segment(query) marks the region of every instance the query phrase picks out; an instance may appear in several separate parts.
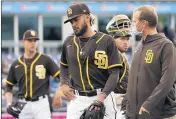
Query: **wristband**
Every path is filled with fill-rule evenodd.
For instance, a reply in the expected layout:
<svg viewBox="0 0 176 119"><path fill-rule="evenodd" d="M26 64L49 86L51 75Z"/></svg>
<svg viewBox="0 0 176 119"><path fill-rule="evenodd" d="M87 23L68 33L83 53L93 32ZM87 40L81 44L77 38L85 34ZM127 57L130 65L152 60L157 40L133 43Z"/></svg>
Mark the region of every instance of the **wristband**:
<svg viewBox="0 0 176 119"><path fill-rule="evenodd" d="M104 100L107 96L106 93L102 92L100 92L100 94L104 94Z"/></svg>

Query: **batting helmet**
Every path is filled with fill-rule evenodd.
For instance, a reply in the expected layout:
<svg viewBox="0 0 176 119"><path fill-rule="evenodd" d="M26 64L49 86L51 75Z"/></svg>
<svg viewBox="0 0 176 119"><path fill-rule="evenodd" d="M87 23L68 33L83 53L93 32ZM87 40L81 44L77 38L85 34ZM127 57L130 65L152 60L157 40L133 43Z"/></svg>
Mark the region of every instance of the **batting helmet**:
<svg viewBox="0 0 176 119"><path fill-rule="evenodd" d="M130 37L131 35L131 27L130 29L131 25L131 22L129 18L127 17L129 16L124 15L120 15L122 14L118 15L112 18L108 24L107 23L106 29L109 34L113 37L115 38L118 37L122 37L122 36L126 37Z"/></svg>

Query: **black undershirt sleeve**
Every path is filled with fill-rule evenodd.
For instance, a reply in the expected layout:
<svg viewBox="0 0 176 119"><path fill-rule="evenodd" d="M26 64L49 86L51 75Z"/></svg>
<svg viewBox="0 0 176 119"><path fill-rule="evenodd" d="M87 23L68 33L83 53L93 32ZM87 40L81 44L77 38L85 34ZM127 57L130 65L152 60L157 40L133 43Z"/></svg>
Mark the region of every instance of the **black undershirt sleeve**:
<svg viewBox="0 0 176 119"><path fill-rule="evenodd" d="M109 75L110 74L108 79L102 92L103 92L107 95L108 95L113 91L114 91L117 85L117 83L119 79L119 68L117 67L114 68L109 71Z"/></svg>
<svg viewBox="0 0 176 119"><path fill-rule="evenodd" d="M69 80L69 74L68 67L67 67L60 65L60 81L61 85L66 84L68 85L69 83L70 78Z"/></svg>

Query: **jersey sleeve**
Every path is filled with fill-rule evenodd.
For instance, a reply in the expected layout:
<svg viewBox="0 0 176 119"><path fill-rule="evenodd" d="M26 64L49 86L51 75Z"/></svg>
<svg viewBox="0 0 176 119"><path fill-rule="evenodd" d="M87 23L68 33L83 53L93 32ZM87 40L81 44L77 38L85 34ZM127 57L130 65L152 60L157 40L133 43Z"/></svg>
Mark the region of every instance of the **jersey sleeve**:
<svg viewBox="0 0 176 119"><path fill-rule="evenodd" d="M110 69L116 67L122 67L122 62L118 51L114 40L111 36L108 41L109 42L108 45L107 49L108 49L107 53L108 57L108 69Z"/></svg>
<svg viewBox="0 0 176 119"><path fill-rule="evenodd" d="M159 58L161 65L162 73L161 73L162 75L158 84L154 89L151 94L145 101L142 105L142 107L143 107L150 112L151 112L154 107L156 107L156 106L160 101L168 96L169 95L174 97L171 100L173 99L174 100L175 91L171 93L172 88L173 90L176 73L176 62L175 64L176 56L176 51L175 46L171 43L166 43L162 50L160 60Z"/></svg>
<svg viewBox="0 0 176 119"><path fill-rule="evenodd" d="M66 56L66 42L64 42L63 46L60 60L60 64L63 66L68 67L68 64Z"/></svg>
<svg viewBox="0 0 176 119"><path fill-rule="evenodd" d="M17 82L16 77L15 79L14 68L14 63L13 63L10 68L9 71L6 81L6 84L12 86L16 84Z"/></svg>
<svg viewBox="0 0 176 119"><path fill-rule="evenodd" d="M54 62L56 61L52 60L49 56L48 58L47 69L49 73L53 78L57 77L60 73L59 66Z"/></svg>

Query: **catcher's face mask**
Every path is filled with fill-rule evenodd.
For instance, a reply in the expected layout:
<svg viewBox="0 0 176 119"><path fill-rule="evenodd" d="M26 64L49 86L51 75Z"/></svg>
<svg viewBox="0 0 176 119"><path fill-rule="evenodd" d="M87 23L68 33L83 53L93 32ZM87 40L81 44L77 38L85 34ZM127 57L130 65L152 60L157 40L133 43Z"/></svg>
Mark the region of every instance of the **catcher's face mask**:
<svg viewBox="0 0 176 119"><path fill-rule="evenodd" d="M130 29L131 25L131 22L129 18L125 15L118 15L114 17L113 17L107 25L106 28L107 32L113 37L115 38L120 37L130 37L131 35L131 27Z"/></svg>

